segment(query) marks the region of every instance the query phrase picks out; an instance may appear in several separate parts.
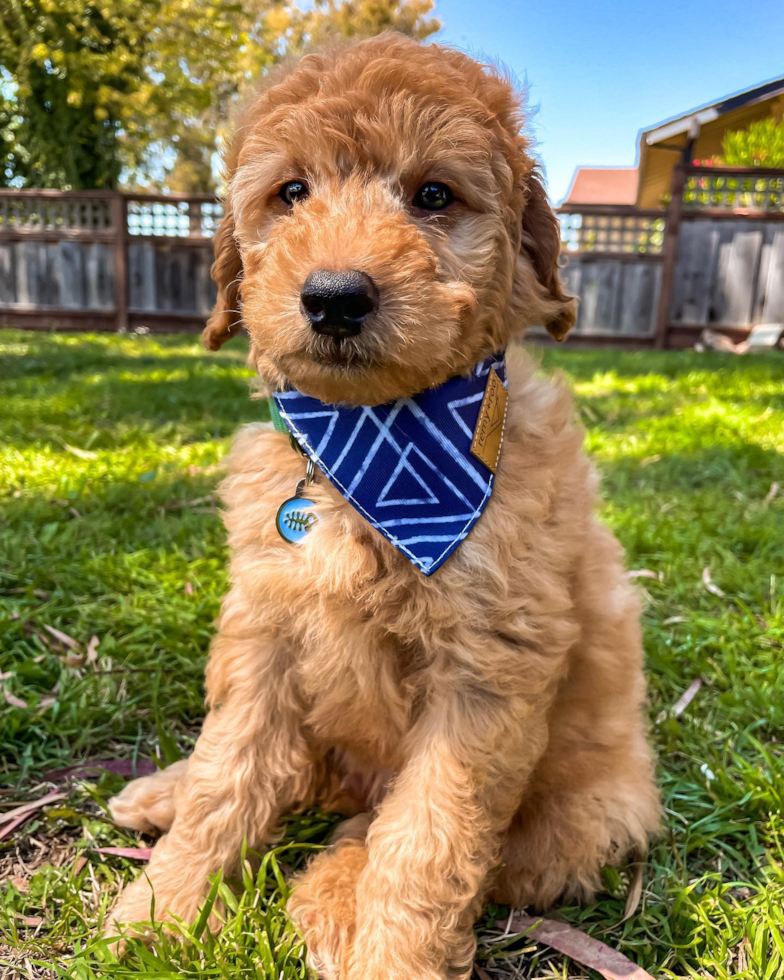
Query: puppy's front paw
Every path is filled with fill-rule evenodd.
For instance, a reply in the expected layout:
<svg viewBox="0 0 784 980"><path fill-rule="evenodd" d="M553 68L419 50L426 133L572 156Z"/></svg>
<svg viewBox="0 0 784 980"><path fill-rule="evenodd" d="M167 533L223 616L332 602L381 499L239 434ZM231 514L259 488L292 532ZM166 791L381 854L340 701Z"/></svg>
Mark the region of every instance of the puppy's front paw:
<svg viewBox="0 0 784 980"><path fill-rule="evenodd" d="M124 948L123 936L146 937L150 935L149 924L153 918L152 914L153 908L152 903L153 893L146 878L141 878L126 886L104 924L103 937L116 940L118 952L122 952Z"/></svg>
<svg viewBox="0 0 784 980"><path fill-rule="evenodd" d="M166 831L171 828L175 815L175 805L174 798L175 790L187 770L188 760L181 760L152 775L133 780L116 796L109 801L109 808L115 823L121 826L148 833L155 829Z"/></svg>
<svg viewBox="0 0 784 980"><path fill-rule="evenodd" d="M355 928L357 881L367 862L367 852L363 843L344 838L340 843L315 858L295 887L287 906L288 912L299 928L306 942L308 966L323 980L341 980L346 974L346 963Z"/></svg>
<svg viewBox="0 0 784 980"><path fill-rule="evenodd" d="M178 918L188 925L197 918L206 893L207 882L205 877L203 890L200 886L202 880L195 874L187 887L183 887L182 881L167 882L163 877L142 877L131 883L123 890L104 927L103 936L111 938L123 935L150 939L154 933L151 927L152 921L164 924ZM216 902L216 909L208 919L207 928L214 933L220 930L221 922L216 914L218 910Z"/></svg>

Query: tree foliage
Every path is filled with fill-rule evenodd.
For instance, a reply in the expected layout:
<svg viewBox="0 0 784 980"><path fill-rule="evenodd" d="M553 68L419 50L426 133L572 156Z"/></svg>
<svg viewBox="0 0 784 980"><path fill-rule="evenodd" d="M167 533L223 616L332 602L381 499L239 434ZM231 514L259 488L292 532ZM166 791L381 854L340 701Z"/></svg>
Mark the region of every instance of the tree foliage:
<svg viewBox="0 0 784 980"><path fill-rule="evenodd" d="M332 37L368 36L390 28L424 39L440 26L429 17L434 0L319 0L303 9L293 0L41 0L2 0L0 7L0 185L72 188L114 188L120 183L184 190L211 190L213 183L213 156L218 135L225 126L231 106L245 87L285 54Z"/></svg>
<svg viewBox="0 0 784 980"><path fill-rule="evenodd" d="M740 131L728 131L723 138L723 163L733 166L753 166L777 168L784 168L784 119L777 121L771 117L763 120L751 123L748 129Z"/></svg>

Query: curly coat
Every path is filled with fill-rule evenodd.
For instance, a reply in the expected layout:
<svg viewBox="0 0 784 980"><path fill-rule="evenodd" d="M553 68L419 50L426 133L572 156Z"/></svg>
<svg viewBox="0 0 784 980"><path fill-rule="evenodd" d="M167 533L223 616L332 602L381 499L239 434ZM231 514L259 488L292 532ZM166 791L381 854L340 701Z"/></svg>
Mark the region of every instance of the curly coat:
<svg viewBox="0 0 784 980"><path fill-rule="evenodd" d="M231 555L231 580L207 666L208 715L191 759L129 785L112 803L115 819L126 826L167 831L155 848L146 876L126 889L114 914L115 923L148 919L152 884L157 909L188 918L196 913L212 871L236 867L243 839L263 845L283 811L316 802L354 817L300 877L288 907L306 937L311 965L329 980L439 980L469 977L475 946L472 925L486 899L545 908L558 898L589 898L599 886L599 869L645 847L658 822L659 805L643 717L644 688L638 597L624 575L620 545L594 515L597 478L584 453L566 385L543 380L519 349L509 357L509 413L493 497L470 536L437 574L428 579L382 538L323 478L310 489L322 518L303 545L289 546L275 532L275 510L302 477L303 461L269 425L248 425L237 436L222 489ZM523 133L521 102L507 78L455 51L387 35L288 65L272 75L248 109L229 150L226 213L215 243L218 301L204 338L215 349L244 325L250 336L251 360L270 389L287 382L325 401L375 404L419 391L466 370L537 322L562 339L574 321L574 303L562 290L558 270L559 234ZM382 302L369 327L340 346L340 363L299 313L299 291L307 274L319 269L363 269L377 285ZM425 179L449 183L456 201L444 214L417 214L408 202ZM307 179L311 197L289 209L276 193L284 181Z"/></svg>

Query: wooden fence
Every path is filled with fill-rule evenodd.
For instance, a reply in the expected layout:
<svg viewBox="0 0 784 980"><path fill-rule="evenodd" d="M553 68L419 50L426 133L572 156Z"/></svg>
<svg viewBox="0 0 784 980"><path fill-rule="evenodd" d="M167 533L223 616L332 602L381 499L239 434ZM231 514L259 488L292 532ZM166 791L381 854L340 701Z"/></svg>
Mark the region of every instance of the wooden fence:
<svg viewBox="0 0 784 980"><path fill-rule="evenodd" d="M692 346L706 325L741 340L755 323L784 322L784 170L745 168L676 166L668 208L650 212L631 207L572 206L558 209L562 227L564 274L573 292L581 298L578 320L572 339L585 344L678 347Z"/></svg>
<svg viewBox="0 0 784 980"><path fill-rule="evenodd" d="M208 273L212 258L212 235L222 214L221 205L208 195L139 195L110 192L0 191L0 321L6 325L48 329L89 330L125 330L143 326L156 331L200 330L215 300L215 288Z"/></svg>
<svg viewBox="0 0 784 980"><path fill-rule="evenodd" d="M675 170L670 205L660 210L640 210L633 207L572 206L558 209L562 230L565 278L581 302L573 340L582 344L672 347L692 346L706 325L741 339L755 323L784 321L784 170L680 167ZM213 253L211 238L222 212L220 204L207 195L141 195L117 193L0 190L0 324L44 329L123 330L145 327L153 331L200 330L214 301L215 288L208 275Z"/></svg>

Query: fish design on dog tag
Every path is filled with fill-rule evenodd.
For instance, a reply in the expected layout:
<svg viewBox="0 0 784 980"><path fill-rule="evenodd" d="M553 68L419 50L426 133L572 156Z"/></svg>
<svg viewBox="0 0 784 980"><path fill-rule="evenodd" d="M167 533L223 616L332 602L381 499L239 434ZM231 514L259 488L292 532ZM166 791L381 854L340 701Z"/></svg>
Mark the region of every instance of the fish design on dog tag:
<svg viewBox="0 0 784 980"><path fill-rule="evenodd" d="M290 543L299 543L304 539L312 528L320 519L314 502L305 495L305 491L313 483L315 475L315 464L308 457L305 477L298 482L293 496L284 500L278 509L276 516L276 528L283 539ZM303 450L299 446L290 436L292 447L302 454Z"/></svg>
<svg viewBox="0 0 784 980"><path fill-rule="evenodd" d="M296 495L287 499L279 507L276 517L276 527L282 538L290 543L297 543L302 541L319 519L314 502L306 497Z"/></svg>

